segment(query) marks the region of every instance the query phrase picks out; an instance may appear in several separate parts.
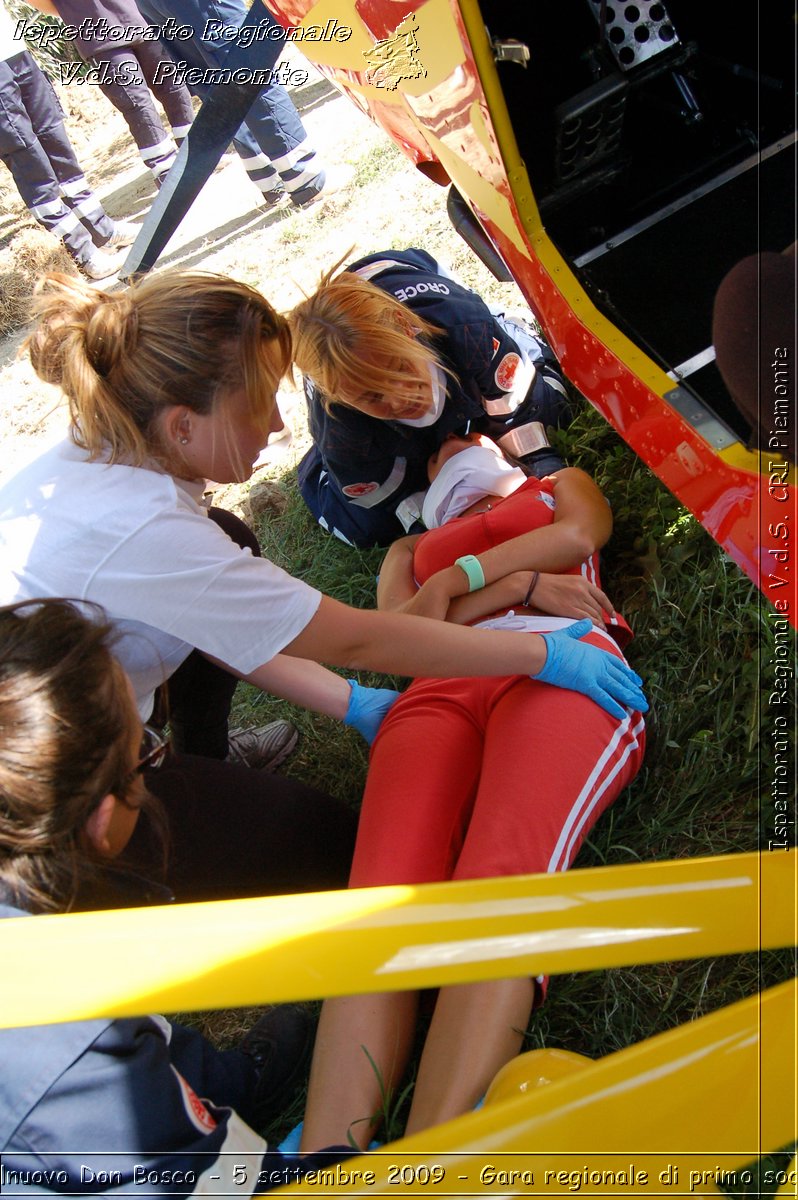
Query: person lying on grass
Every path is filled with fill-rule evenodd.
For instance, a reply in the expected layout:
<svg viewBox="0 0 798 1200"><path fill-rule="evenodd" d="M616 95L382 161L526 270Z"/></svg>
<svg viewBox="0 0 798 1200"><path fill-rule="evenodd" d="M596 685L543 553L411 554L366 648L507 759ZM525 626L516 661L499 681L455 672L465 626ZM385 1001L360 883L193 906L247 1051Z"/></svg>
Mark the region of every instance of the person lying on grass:
<svg viewBox="0 0 798 1200"><path fill-rule="evenodd" d="M553 688L540 679L509 673L500 678L416 679L390 710L373 745L350 882L351 887L425 883L566 870L595 822L637 774L643 757L645 699L608 706L574 690ZM610 667L620 662L632 631L601 588L597 556L610 535L612 520L607 502L586 473L569 467L539 481L510 466L486 437L447 440L429 463L431 484L422 510L429 532L394 543L383 562L378 589L379 607L528 636L585 637ZM322 1007L301 1144L307 1150L348 1139L365 1148L379 1128L381 1091L398 1087L413 1046L420 997L412 992L391 993L330 999ZM481 1098L498 1069L519 1051L532 1009L545 998L546 979L522 978L445 987L438 994L420 1062L406 1131L408 1135L468 1111Z"/></svg>

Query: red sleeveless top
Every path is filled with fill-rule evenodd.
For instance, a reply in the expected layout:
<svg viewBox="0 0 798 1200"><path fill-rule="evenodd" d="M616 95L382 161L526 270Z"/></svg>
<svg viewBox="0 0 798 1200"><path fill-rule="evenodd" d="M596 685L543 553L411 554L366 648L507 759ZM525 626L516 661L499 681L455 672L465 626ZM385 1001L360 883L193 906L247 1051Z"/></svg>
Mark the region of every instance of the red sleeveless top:
<svg viewBox="0 0 798 1200"><path fill-rule="evenodd" d="M467 554L477 555L523 533L552 524L554 517L554 485L547 479L528 478L523 485L508 497L491 501L492 507L487 511L449 521L446 525L429 531L421 536L414 549L414 575L419 586L439 570L452 565L458 557ZM601 587L599 572L599 553L594 553L581 564L560 573L574 575L582 575L595 585ZM622 649L634 635L622 616L616 612L613 618L606 617L608 631Z"/></svg>

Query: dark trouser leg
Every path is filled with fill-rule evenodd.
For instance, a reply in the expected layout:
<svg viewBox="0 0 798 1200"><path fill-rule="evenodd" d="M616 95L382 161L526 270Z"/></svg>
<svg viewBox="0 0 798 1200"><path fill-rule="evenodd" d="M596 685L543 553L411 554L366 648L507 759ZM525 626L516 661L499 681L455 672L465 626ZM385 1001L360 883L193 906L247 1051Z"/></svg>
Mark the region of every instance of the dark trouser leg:
<svg viewBox="0 0 798 1200"><path fill-rule="evenodd" d="M65 203L46 156L37 142L31 146L0 157L11 172L20 195L31 213L42 226L62 241L67 250L78 263L85 263L91 255L94 245L89 232Z"/></svg>
<svg viewBox="0 0 798 1200"><path fill-rule="evenodd" d="M194 650L170 678L167 685L167 715L171 731L173 748L178 753L203 755L215 759L225 759L228 752L228 719L237 681L236 677L208 660L202 653Z"/></svg>
<svg viewBox="0 0 798 1200"><path fill-rule="evenodd" d="M130 48L103 50L101 59L89 60L90 64L99 68L103 78L100 88L109 100L123 114L143 161L151 170L157 181L161 181L176 158L175 143L162 124L148 87L143 77L138 59Z"/></svg>
<svg viewBox="0 0 798 1200"><path fill-rule="evenodd" d="M145 773L148 789L161 800L167 814L171 839L166 880L179 902L342 888L346 886L355 839L356 815L348 806L314 789L277 775L195 756L176 756L159 770ZM141 819L124 857L126 862L147 874L156 874L160 860L157 843L145 818Z"/></svg>
<svg viewBox="0 0 798 1200"><path fill-rule="evenodd" d="M172 734L172 743L176 752L224 759L228 752L228 721L231 704L238 680L235 676L211 662L196 649L170 678L167 685L167 714ZM233 514L219 508L211 508L209 515L236 544L250 549L254 555L259 556L260 550L255 536L243 522Z"/></svg>
<svg viewBox="0 0 798 1200"><path fill-rule="evenodd" d="M268 195L282 187L299 206L314 197L326 182L323 167L310 143L298 112L288 92L277 83L264 86L247 114L245 125L250 137L238 135L235 144L247 172L261 191ZM223 64L231 46L218 30L227 27L240 27L246 18L247 6L242 0L203 0L198 6L198 0L169 0L170 11L182 21L193 24L196 32L197 52L202 54L207 65L217 67ZM284 49L284 41L267 39L261 43L259 66L272 68Z"/></svg>
<svg viewBox="0 0 798 1200"><path fill-rule="evenodd" d="M175 139L179 142L187 135L194 118L194 111L189 90L185 85L177 82L167 73L159 70L160 64L169 57L167 48L159 41L141 43L132 48L141 68L143 76L149 87L166 112Z"/></svg>
<svg viewBox="0 0 798 1200"><path fill-rule="evenodd" d="M61 112L51 86L28 53L24 52L0 64L0 158L10 169L20 195L33 216L49 231L59 238L78 263L85 263L93 252L92 228L89 222L82 223L82 215L72 210L73 196L65 197L71 183L75 195L83 186L88 196L92 195L64 129ZM99 216L96 222L97 244L101 244L103 231L110 237L114 228L94 197Z"/></svg>
<svg viewBox="0 0 798 1200"><path fill-rule="evenodd" d="M172 1036L169 1046L171 1064L200 1096L212 1097L214 1104L232 1107L245 1119L252 1106L258 1074L253 1060L238 1049L220 1051L195 1029L170 1021Z"/></svg>
<svg viewBox="0 0 798 1200"><path fill-rule="evenodd" d="M263 153L246 125L242 125L233 139L233 145L252 183L268 198L276 199L283 195L282 181L267 155Z"/></svg>
<svg viewBox="0 0 798 1200"><path fill-rule="evenodd" d="M306 132L289 94L279 85L271 84L261 92L247 115L246 125L262 152L278 175L285 191L296 205L305 203L320 191L325 181L325 174L313 147L309 144ZM258 164L265 165L260 158L249 163L244 159L244 166L251 175L257 171Z"/></svg>
<svg viewBox="0 0 798 1200"><path fill-rule="evenodd" d="M61 110L50 83L37 67L28 73L18 72L17 78L40 144L48 158L67 208L72 210L87 229L95 246L102 247L110 240L114 231L114 223L106 213L86 178L64 126Z"/></svg>

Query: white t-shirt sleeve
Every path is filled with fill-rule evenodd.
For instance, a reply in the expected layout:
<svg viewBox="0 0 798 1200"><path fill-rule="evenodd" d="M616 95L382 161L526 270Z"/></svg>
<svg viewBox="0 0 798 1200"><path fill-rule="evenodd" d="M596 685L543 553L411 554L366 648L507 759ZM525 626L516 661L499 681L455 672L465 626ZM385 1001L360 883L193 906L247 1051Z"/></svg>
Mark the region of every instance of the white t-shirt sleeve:
<svg viewBox="0 0 798 1200"><path fill-rule="evenodd" d="M99 560L84 592L98 600L112 613L124 613L125 617L154 627L222 660L236 671L246 675L278 654L301 632L317 612L322 594L263 558L254 557L249 550L240 548L206 515L179 507L171 512L162 511L131 531Z"/></svg>

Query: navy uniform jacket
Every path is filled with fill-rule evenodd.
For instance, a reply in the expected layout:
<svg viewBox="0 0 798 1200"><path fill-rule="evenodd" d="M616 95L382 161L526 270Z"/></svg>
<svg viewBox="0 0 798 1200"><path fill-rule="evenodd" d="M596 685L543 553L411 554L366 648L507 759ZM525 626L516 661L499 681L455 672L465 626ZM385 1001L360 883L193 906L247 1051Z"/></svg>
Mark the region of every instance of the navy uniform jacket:
<svg viewBox="0 0 798 1200"><path fill-rule="evenodd" d="M523 349L478 295L450 278L427 252L416 249L371 254L346 268L368 279L442 331L431 344L449 373L446 377L447 396L442 414L433 425L419 428L374 418L346 406L335 404L331 414L325 411L319 390L309 377L304 380L309 426L315 445L300 465L300 487L304 499L320 523L341 538L361 546L389 543L407 531L396 514L397 506L409 495L428 488L426 461L450 433L477 430L495 436L533 420L555 425L564 402L564 389L549 349L529 335ZM537 376L528 393L517 388L524 362L537 360Z"/></svg>

